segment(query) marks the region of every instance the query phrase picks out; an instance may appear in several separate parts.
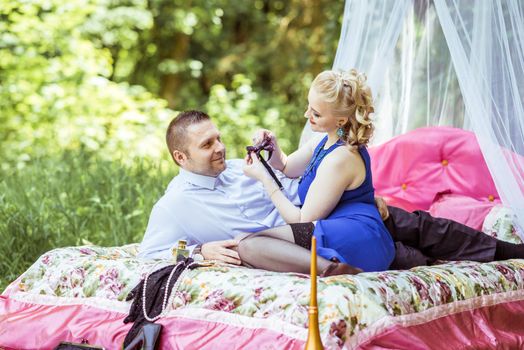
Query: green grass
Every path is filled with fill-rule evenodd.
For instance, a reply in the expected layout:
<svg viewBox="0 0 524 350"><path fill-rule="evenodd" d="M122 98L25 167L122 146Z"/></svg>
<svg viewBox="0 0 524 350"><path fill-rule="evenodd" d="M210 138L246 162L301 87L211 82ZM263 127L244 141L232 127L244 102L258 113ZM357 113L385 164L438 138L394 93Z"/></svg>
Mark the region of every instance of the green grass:
<svg viewBox="0 0 524 350"><path fill-rule="evenodd" d="M104 246L122 245L141 241L152 206L161 195L174 173L174 166L168 170L162 170L161 166L145 160L136 160L131 167L118 162L102 160L82 153L67 153L58 158L35 160L22 169L6 170L0 172L0 292L12 281L23 272L44 252L59 247L81 245L87 242Z"/></svg>

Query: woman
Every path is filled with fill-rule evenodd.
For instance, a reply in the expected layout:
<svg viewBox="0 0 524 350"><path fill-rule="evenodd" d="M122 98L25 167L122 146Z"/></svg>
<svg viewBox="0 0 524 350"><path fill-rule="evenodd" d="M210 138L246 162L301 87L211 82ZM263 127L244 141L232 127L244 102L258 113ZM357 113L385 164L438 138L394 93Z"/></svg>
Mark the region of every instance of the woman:
<svg viewBox="0 0 524 350"><path fill-rule="evenodd" d="M304 117L309 119L313 131L328 133L321 141L313 140L287 157L280 149L276 138L271 132L264 130L258 133L257 142L263 137L270 138L275 152L269 162L272 167L283 172L288 177L302 176L298 191L303 207L295 207L279 189L254 153L246 156L245 174L262 182L269 196L284 219L290 225L279 227L248 236L241 240L238 249L242 261L248 265L269 270L308 273L310 256L311 236L316 235L318 244L318 266L323 276L371 271L386 270L394 257L394 244L382 221L374 202L370 160L366 147L374 130L370 115L373 111L371 92L367 86L365 76L352 70L347 72L324 71L314 79L308 95L308 107Z"/></svg>

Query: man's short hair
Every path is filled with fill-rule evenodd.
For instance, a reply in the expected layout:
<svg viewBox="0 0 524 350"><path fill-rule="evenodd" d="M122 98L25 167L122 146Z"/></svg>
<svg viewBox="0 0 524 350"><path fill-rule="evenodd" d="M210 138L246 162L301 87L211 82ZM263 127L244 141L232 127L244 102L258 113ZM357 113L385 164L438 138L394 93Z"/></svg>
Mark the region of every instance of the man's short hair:
<svg viewBox="0 0 524 350"><path fill-rule="evenodd" d="M188 154L187 143L187 127L191 125L200 123L211 119L206 113L195 110L190 110L188 111L184 111L178 114L170 123L167 129L166 136L166 141L169 152L176 164L181 165L174 159L173 154L174 150L178 150L187 154Z"/></svg>

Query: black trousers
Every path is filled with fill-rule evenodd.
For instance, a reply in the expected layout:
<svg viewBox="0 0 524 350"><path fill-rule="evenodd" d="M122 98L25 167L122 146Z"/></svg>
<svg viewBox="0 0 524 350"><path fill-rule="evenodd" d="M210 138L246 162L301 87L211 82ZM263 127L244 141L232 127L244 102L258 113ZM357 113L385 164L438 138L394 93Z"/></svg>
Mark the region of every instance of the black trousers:
<svg viewBox="0 0 524 350"><path fill-rule="evenodd" d="M433 217L424 211L416 211L411 213L399 208L388 206L390 215L384 222L392 236L396 247L396 253L395 258L389 269L408 269L416 266L431 265L437 260L469 260L481 262L488 262L494 260L497 239L457 222L446 219Z"/></svg>

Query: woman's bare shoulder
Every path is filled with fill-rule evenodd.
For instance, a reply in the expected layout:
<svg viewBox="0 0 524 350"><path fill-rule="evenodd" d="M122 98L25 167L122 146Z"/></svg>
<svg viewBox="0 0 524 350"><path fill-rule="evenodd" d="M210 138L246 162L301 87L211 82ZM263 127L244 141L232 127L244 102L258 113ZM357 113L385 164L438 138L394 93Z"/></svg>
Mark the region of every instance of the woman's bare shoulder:
<svg viewBox="0 0 524 350"><path fill-rule="evenodd" d="M359 152L357 148L352 146L341 146L339 147L338 147L330 153L330 158L335 159L339 161L357 161L362 159Z"/></svg>
<svg viewBox="0 0 524 350"><path fill-rule="evenodd" d="M358 154L356 154L344 146L340 146L342 147L338 147L327 155L326 156L321 164L324 164L330 167L339 167L355 161L358 159Z"/></svg>
<svg viewBox="0 0 524 350"><path fill-rule="evenodd" d="M336 174L337 177L341 179L346 179L346 190L350 190L356 188L362 184L365 179L366 174L365 163L357 149L355 148L343 146L344 147L339 147L328 155L323 163L326 163L320 165L319 169L324 175L332 174ZM320 168L324 165L323 169Z"/></svg>

